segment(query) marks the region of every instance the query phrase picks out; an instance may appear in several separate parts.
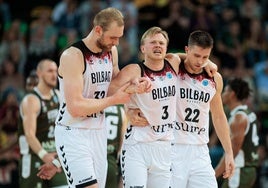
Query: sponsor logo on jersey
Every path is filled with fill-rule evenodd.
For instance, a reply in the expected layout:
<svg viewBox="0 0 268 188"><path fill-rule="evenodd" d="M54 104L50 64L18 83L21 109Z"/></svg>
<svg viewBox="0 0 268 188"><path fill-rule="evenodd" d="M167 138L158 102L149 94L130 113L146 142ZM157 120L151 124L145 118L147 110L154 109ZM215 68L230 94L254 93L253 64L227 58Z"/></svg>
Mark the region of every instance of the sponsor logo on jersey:
<svg viewBox="0 0 268 188"><path fill-rule="evenodd" d="M199 135L206 132L206 129L204 127L200 127L187 124L188 123L180 122L176 122L175 125L174 129L178 131L183 131L193 133L195 133Z"/></svg>

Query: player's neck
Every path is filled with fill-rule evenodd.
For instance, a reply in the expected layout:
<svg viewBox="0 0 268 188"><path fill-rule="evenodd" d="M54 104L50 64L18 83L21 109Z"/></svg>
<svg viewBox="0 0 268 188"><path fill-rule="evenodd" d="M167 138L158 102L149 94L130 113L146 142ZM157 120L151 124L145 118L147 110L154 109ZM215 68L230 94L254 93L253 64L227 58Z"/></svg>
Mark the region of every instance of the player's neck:
<svg viewBox="0 0 268 188"><path fill-rule="evenodd" d="M42 98L46 99L50 99L52 95L52 88L47 86L45 86L42 84L38 84L36 88L40 95L42 95Z"/></svg>
<svg viewBox="0 0 268 188"><path fill-rule="evenodd" d="M93 34L92 31L86 38L82 39L86 46L89 50L95 53L99 53L102 52L102 49L97 46L96 43L96 38Z"/></svg>
<svg viewBox="0 0 268 188"><path fill-rule="evenodd" d="M232 111L234 109L239 106L243 105L242 102L238 101L235 101L233 102L228 105L230 110Z"/></svg>
<svg viewBox="0 0 268 188"><path fill-rule="evenodd" d="M151 69L151 70L158 71L163 69L164 64L164 60L151 60L147 59L144 61L144 65Z"/></svg>
<svg viewBox="0 0 268 188"><path fill-rule="evenodd" d="M197 69L190 68L192 67L190 66L188 60L187 62L187 58L184 63L184 66L187 72L191 74L199 74L203 72L203 68Z"/></svg>

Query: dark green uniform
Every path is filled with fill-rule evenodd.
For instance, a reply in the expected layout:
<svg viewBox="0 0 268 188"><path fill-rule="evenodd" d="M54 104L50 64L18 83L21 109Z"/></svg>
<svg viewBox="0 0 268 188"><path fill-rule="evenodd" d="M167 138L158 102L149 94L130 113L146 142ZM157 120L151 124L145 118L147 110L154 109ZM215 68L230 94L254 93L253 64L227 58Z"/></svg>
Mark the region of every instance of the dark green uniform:
<svg viewBox="0 0 268 188"><path fill-rule="evenodd" d="M119 167L117 157L118 150L120 146L120 139L121 131L123 120L121 112L121 110L124 110L122 105L117 105L119 106L111 106L105 109L106 121L107 135L108 141L107 150L108 170L106 184L106 188L118 188L119 176Z"/></svg>
<svg viewBox="0 0 268 188"><path fill-rule="evenodd" d="M230 122L234 116L238 113L244 113L247 115L249 123L248 129L246 129L244 141L241 149L238 155L235 160L236 168L234 176L232 177L234 181L239 183L239 188L252 188L256 180L258 160L258 156L257 151L259 144L259 140L257 126L257 119L256 114L250 111L247 107L248 106L238 106L240 107L236 107L235 111L233 113L231 112ZM229 183L228 180L224 180L222 187L223 188L231 187L227 185L232 182L232 178ZM241 166L241 160L237 160L237 158L243 159L244 163L244 166ZM240 169L240 174L235 174L239 172L239 167Z"/></svg>
<svg viewBox="0 0 268 188"><path fill-rule="evenodd" d="M24 135L23 127L22 122L22 118L19 127L19 141L21 156L20 165L19 163L20 171L20 188L46 188L64 185L67 185L67 182L64 173L58 173L50 180L43 180L37 177L38 169L43 163L41 159L32 151L28 144ZM57 94L53 90L53 94L50 100L46 100L41 97L38 93L36 89L31 93L37 96L40 100L41 108L40 112L37 118L36 137L40 142L43 148L48 152L56 152L54 137L54 125L56 117L58 113L59 102Z"/></svg>

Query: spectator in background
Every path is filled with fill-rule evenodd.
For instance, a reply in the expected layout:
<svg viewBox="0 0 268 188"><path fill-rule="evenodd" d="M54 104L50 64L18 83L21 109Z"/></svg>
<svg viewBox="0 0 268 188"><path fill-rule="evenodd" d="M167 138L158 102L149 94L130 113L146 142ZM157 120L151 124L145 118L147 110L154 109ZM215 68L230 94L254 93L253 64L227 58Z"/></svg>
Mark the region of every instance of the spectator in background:
<svg viewBox="0 0 268 188"><path fill-rule="evenodd" d="M81 33L80 22L81 18L78 7L78 1L76 0L72 0L68 1L66 9L59 18L58 21L54 22L54 24L58 31L58 36L59 38L64 37L66 37L67 33L71 30L76 30L78 34L78 35L80 39Z"/></svg>
<svg viewBox="0 0 268 188"><path fill-rule="evenodd" d="M51 20L51 10L49 7L45 7L41 6L42 7L36 7L36 8L32 10L31 14L33 18L33 19L30 24L30 36L28 50L28 54L27 61L24 74L25 78L28 77L29 74L31 70L35 70L37 66L37 62L44 58L49 58L53 59L55 54L56 48L56 42L58 34L57 32L57 28L55 28Z"/></svg>
<svg viewBox="0 0 268 188"><path fill-rule="evenodd" d="M5 0L0 0L0 35L2 35L3 30L6 24L8 24L11 20L11 14L9 4L4 1Z"/></svg>
<svg viewBox="0 0 268 188"><path fill-rule="evenodd" d="M26 92L28 92L32 91L35 86L37 86L38 82L38 77L35 70L33 70L26 79L25 88Z"/></svg>
<svg viewBox="0 0 268 188"><path fill-rule="evenodd" d="M9 58L13 60L16 65L16 71L17 69L20 74L23 74L24 66L26 61L27 55L27 48L25 39L26 35L26 26L18 19L16 19L10 23L5 29L2 37L2 41L0 45L0 65L3 63L4 59Z"/></svg>
<svg viewBox="0 0 268 188"><path fill-rule="evenodd" d="M86 36L86 34L90 32L90 30L93 26L93 19L96 13L103 9L108 7L108 4L105 2L107 1L97 0L85 0L81 2L78 8L81 17L79 18L81 19L80 22L81 34L82 36Z"/></svg>
<svg viewBox="0 0 268 188"><path fill-rule="evenodd" d="M71 1L73 0L60 0L53 8L51 15L51 16L53 23L57 23L64 13L66 12L67 8L67 4Z"/></svg>
<svg viewBox="0 0 268 188"><path fill-rule="evenodd" d="M18 73L15 63L10 59L8 58L4 60L4 61L0 68L1 72L0 77L0 93L1 93L8 88L11 87L17 90L19 99L21 99L23 91L24 91L24 78L22 74Z"/></svg>
<svg viewBox="0 0 268 188"><path fill-rule="evenodd" d="M126 37L122 37L120 41L120 43L118 47L119 59L119 68L120 70L127 65L133 63L138 62L139 58L133 53L132 48L129 42Z"/></svg>
<svg viewBox="0 0 268 188"><path fill-rule="evenodd" d="M257 97L259 105L259 110L264 111L268 111L268 60L265 61L256 63L254 67L256 85L257 87Z"/></svg>
<svg viewBox="0 0 268 188"><path fill-rule="evenodd" d="M253 19L254 18L261 19L262 15L262 6L261 8L260 4L258 0L243 0L245 1L241 1L241 6L240 4L239 9L241 17L247 20Z"/></svg>
<svg viewBox="0 0 268 188"><path fill-rule="evenodd" d="M172 51L184 50L184 46L187 42L188 33L190 32L190 20L189 16L185 15L184 11L182 10L184 9L182 1L172 0L168 3L168 5L163 8L162 9L161 13L162 15L160 20L159 21L159 25L168 32L171 39L172 39L169 44L169 50Z"/></svg>
<svg viewBox="0 0 268 188"><path fill-rule="evenodd" d="M10 87L3 91L0 103L0 188L8 188L19 187L18 180L18 164L19 156L17 140L17 130L19 118L19 102L16 90Z"/></svg>
<svg viewBox="0 0 268 188"><path fill-rule="evenodd" d="M233 74L235 70L240 66L238 65L244 65L244 57L242 49L243 35L241 35L241 26L238 20L233 20L229 22L227 29L222 32L221 31L217 37L216 48L216 52L215 56L216 56L220 59L222 71L223 73L223 77L227 77Z"/></svg>
<svg viewBox="0 0 268 188"><path fill-rule="evenodd" d="M116 8L120 10L124 16L125 17L125 21L124 36L127 40L130 46L131 52L131 56L137 56L138 52L138 43L139 43L137 35L138 35L138 10L132 0L120 0L116 1L112 1L110 5L111 6Z"/></svg>
<svg viewBox="0 0 268 188"><path fill-rule="evenodd" d="M249 20L249 24L247 30L243 43L244 52L245 56L246 63L246 67L252 69L257 62L262 62L266 60L267 56L267 51L268 47L265 35L264 25L262 24L260 19L256 18L253 18Z"/></svg>

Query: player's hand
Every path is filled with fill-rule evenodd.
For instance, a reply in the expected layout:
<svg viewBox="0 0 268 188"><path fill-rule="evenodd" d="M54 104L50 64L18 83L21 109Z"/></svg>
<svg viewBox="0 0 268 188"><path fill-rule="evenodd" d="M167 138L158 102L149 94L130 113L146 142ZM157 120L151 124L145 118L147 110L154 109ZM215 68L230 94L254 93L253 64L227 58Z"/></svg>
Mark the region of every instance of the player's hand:
<svg viewBox="0 0 268 188"><path fill-rule="evenodd" d="M39 167L39 173L38 171L37 176L44 180L50 180L58 171L58 173L61 172L61 168L57 168L56 166L49 162L50 163L46 163Z"/></svg>
<svg viewBox="0 0 268 188"><path fill-rule="evenodd" d="M144 127L150 124L148 122L146 119L143 115L140 109L133 109L129 108L128 110L127 108L127 113L126 113L128 117L128 121L129 120L131 125L137 126Z"/></svg>
<svg viewBox="0 0 268 188"><path fill-rule="evenodd" d="M175 64L179 64L181 61L180 57L176 54L172 53L167 53L165 57L165 59L166 59L170 62Z"/></svg>
<svg viewBox="0 0 268 188"><path fill-rule="evenodd" d="M145 77L140 77L138 78L137 78L131 81L131 85L130 86L126 88L125 92L130 93L128 94L139 93L137 94L147 93L151 91L152 89L152 84L149 78Z"/></svg>
<svg viewBox="0 0 268 188"><path fill-rule="evenodd" d="M213 77L218 70L218 66L214 63L208 59L206 64L204 66L205 71L207 72L210 77Z"/></svg>
<svg viewBox="0 0 268 188"><path fill-rule="evenodd" d="M225 155L225 170L223 174L223 178L229 178L233 176L235 169L235 165L233 155Z"/></svg>
<svg viewBox="0 0 268 188"><path fill-rule="evenodd" d="M129 82L125 84L114 93L113 96L112 96L115 101L115 104L124 104L128 102L129 102L130 98L130 94L132 93L127 92L127 88L129 88L131 84Z"/></svg>

